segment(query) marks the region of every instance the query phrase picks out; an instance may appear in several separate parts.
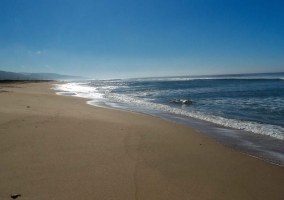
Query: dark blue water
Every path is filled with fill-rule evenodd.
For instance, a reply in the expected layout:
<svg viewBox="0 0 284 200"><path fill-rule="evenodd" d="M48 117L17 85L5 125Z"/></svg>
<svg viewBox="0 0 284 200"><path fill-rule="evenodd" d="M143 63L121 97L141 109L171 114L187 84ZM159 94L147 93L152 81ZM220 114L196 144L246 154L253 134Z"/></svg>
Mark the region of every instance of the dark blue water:
<svg viewBox="0 0 284 200"><path fill-rule="evenodd" d="M252 121L276 125L284 127L284 122L283 118L284 114L284 81L280 79L198 79L193 80L172 80L157 81L153 80L127 81L122 82L124 87L118 87L110 91L115 94L121 94L143 99L150 102L161 104L190 111L196 111L227 118ZM121 82L111 84L116 85Z"/></svg>
<svg viewBox="0 0 284 200"><path fill-rule="evenodd" d="M227 75L217 76L181 77L146 78L134 79L100 80L95 80L69 84L69 88L65 85L64 91L74 93L79 96L95 99L99 97L101 101L112 102L112 106L114 102L130 105L153 109L179 115L192 117L211 122L228 127L244 130L260 134L268 135L280 139L284 139L284 73L272 73L268 74Z"/></svg>

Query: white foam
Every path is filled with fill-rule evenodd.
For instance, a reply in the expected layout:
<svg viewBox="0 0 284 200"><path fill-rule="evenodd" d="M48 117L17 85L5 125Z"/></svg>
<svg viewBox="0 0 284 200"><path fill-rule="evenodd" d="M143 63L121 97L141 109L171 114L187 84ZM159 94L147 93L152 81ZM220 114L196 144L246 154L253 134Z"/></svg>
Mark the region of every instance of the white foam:
<svg viewBox="0 0 284 200"><path fill-rule="evenodd" d="M274 125L265 124L261 124L256 122L248 121L243 121L234 119L230 119L218 116L216 116L194 111L188 111L177 108L174 108L166 105L149 102L144 100L124 95L112 94L107 94L104 96L114 101L143 107L148 108L154 109L181 115L195 118L203 120L228 127L253 132L259 134L267 135L273 137L284 140L284 128Z"/></svg>
<svg viewBox="0 0 284 200"><path fill-rule="evenodd" d="M84 84L72 83L69 83L65 84L55 84L54 87L51 88L55 90L60 90L60 91L73 93L76 94L72 96L74 96L91 99L94 99L103 98L103 94L100 93L96 88L92 87L90 87Z"/></svg>
<svg viewBox="0 0 284 200"><path fill-rule="evenodd" d="M243 121L234 119L230 119L218 116L206 114L200 112L184 110L157 103L153 103L146 100L143 100L134 96L110 93L110 90L116 88L108 87L104 87L105 90L99 90L94 87L90 87L84 83L69 83L65 84L56 85L51 89L67 92L74 93L76 96L91 99L99 99L103 100L106 98L111 100L117 102L153 109L181 115L195 118L203 120L224 126L256 133L265 135L284 140L284 128L279 126L259 123L250 121Z"/></svg>

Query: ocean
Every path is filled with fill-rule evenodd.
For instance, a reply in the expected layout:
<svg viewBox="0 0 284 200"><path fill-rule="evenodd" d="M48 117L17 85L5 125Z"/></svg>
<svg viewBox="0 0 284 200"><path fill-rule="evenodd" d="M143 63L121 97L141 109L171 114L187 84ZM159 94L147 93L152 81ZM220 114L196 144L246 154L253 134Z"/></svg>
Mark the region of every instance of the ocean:
<svg viewBox="0 0 284 200"><path fill-rule="evenodd" d="M268 73L264 74L217 75L209 76L193 76L171 77L144 78L124 79L100 80L75 81L60 85L55 85L52 89L59 90L58 94L63 95L76 96L89 99L88 103L92 105L122 109L149 114L175 122L190 126L229 147L234 149L269 161L284 166L284 73Z"/></svg>

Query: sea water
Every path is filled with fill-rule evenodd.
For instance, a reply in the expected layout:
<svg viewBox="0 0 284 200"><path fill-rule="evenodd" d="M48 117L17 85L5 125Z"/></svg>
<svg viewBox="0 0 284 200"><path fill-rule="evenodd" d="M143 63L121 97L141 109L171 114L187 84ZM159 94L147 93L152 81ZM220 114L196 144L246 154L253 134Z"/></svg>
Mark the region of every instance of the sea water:
<svg viewBox="0 0 284 200"><path fill-rule="evenodd" d="M278 157L275 162L282 165L284 164L284 90L284 73L269 73L267 74L247 74L235 75L201 76L167 77L126 79L98 80L93 80L73 82L61 85L56 85L54 89L61 90L60 94L83 97L90 99L89 104L119 108L145 113L165 118L172 121L185 124L191 126L228 146L252 155L260 157L260 152L250 153L256 149L261 150L272 155L263 155L264 159L272 160L269 156ZM241 138L238 142L235 138Z"/></svg>

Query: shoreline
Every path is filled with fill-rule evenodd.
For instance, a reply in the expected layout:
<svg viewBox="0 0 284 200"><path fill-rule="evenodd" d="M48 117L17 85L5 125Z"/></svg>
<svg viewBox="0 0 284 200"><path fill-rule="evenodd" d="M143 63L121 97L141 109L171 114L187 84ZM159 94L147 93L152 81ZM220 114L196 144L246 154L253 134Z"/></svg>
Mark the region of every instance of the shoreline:
<svg viewBox="0 0 284 200"><path fill-rule="evenodd" d="M284 183L284 168L227 148L190 127L143 114L120 110L108 109L87 105L84 98L56 95L54 90L50 89L53 82L47 83L30 83L2 89L9 91L1 93L0 104L0 149L0 168L2 172L0 180L0 199L10 199L10 194L20 193L22 199L155 199L282 199L284 195L282 187Z"/></svg>
<svg viewBox="0 0 284 200"><path fill-rule="evenodd" d="M103 108L107 108L120 110L127 111L144 114L157 117L165 120L179 124L185 125L198 131L212 139L219 142L223 145L232 149L253 157L284 167L284 140L267 135L252 132L240 129L229 127L200 119L179 114L175 114L170 112L158 110L150 108L146 108L135 105L128 104L104 99L105 100L100 100L102 98L94 99L90 96L89 98L81 94L77 96L76 92L69 92L63 91L57 88L56 90L56 94L65 96L78 97L85 99L87 104L94 106L98 106Z"/></svg>
<svg viewBox="0 0 284 200"><path fill-rule="evenodd" d="M71 96L75 96L94 100L94 105L101 105L104 107L113 107L136 111L136 110L148 113L148 112L152 113L155 110L162 113L169 113L173 115L179 115L204 121L211 123L216 124L237 130L241 130L255 134L262 135L266 135L284 141L284 124L262 120L261 113L258 117L254 116L253 109L262 109L259 107L253 108L246 106L253 102L253 100L244 100L243 98L245 108L244 112L238 114L234 117L227 115L224 113L220 115L215 112L226 112L226 109L217 110L219 109L212 107L214 114L210 112L211 109L199 112L198 109L205 109L200 105L194 106L195 102L189 107L181 105L181 107L172 105L171 100L168 100L175 97L170 95L170 97L165 96L156 88L154 93L159 93L161 96L154 97L148 101L144 95L154 95L151 91L144 93L142 91L142 95L140 98L139 89L135 92L130 90L128 95L124 94L121 84L131 84L132 81L122 81L119 85L119 82L107 82L94 80L90 82L74 82L61 85L55 86L55 90L61 90L60 94ZM263 102L262 107L273 107L273 104ZM210 97L206 97L207 101L203 104L210 103ZM112 87L116 88L117 92L111 92ZM226 106L228 104L234 105L235 104L227 100ZM249 109L247 119L245 109ZM159 103L159 101L164 101L167 97L169 99L164 102ZM219 98L216 91L215 99ZM277 113L274 113L276 118L279 117ZM184 99L188 99L190 97L184 97ZM251 118L249 117L255 117L255 120ZM221 91L221 95L225 95ZM96 84L98 88L94 87ZM137 80L132 83L136 83ZM235 101L241 101L239 99ZM280 122L281 118L279 118Z"/></svg>
<svg viewBox="0 0 284 200"><path fill-rule="evenodd" d="M148 116L155 117L165 120L169 122L187 126L215 141L226 147L244 154L270 163L279 166L284 167L284 141L280 139L269 136L232 128L216 124L191 117L183 116L176 114L172 114L161 112L156 111L146 112L142 110L136 109L132 109L116 107L98 105L97 103L92 103L92 100L86 102L87 104L104 108L108 109L112 109L120 111L128 111L128 112L144 114ZM66 96L73 96L71 95L63 95Z"/></svg>

